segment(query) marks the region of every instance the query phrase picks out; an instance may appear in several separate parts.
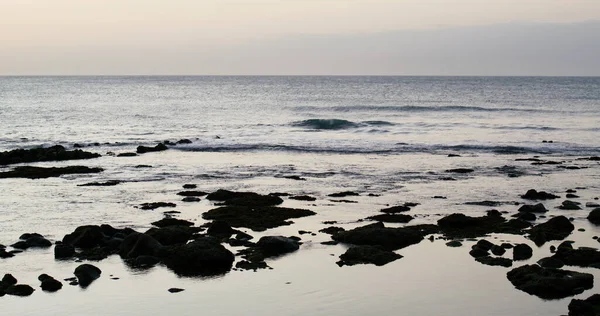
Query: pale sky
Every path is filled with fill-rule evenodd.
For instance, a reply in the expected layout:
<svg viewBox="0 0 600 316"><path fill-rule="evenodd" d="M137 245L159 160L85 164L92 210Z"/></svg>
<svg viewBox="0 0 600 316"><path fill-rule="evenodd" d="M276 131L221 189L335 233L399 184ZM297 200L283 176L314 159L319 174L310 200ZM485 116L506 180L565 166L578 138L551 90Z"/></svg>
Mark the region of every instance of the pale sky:
<svg viewBox="0 0 600 316"><path fill-rule="evenodd" d="M243 64L250 54L261 54L261 46L267 51L275 42L321 36L335 46L338 39L355 36L362 39L388 32L429 32L456 28L483 29L490 25L525 24L570 24L600 20L600 0L0 0L0 75L41 74L288 74L300 73L297 69L282 67L282 60L290 60L284 51L280 57L271 54L270 60L246 60L258 64L251 71L246 67L231 67L232 60ZM359 74L380 74L387 61L382 59L370 67L362 67ZM320 69L321 62L317 56L307 60L299 60L307 65L298 69ZM348 64L347 70L352 74L353 64ZM385 47L382 51L372 53L386 55ZM361 46L361 41L357 40L354 45ZM296 46L294 53L301 54ZM220 58L224 53L229 59ZM396 69L391 74L403 71Z"/></svg>

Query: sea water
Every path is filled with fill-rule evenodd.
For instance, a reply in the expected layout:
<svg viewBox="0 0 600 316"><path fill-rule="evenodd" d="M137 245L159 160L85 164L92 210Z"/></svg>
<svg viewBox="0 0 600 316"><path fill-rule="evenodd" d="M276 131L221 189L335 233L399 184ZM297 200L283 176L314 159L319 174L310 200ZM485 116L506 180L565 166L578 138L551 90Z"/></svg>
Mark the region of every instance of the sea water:
<svg viewBox="0 0 600 316"><path fill-rule="evenodd" d="M563 194L568 189L577 189L584 204L600 196L600 175L598 162L577 159L600 154L600 78L502 77L1 77L0 82L0 151L60 144L70 149L76 144L104 156L93 160L31 163L38 166L86 165L105 168L101 174L65 176L47 179L0 179L0 244L10 245L24 232L39 232L54 242L81 225L102 223L144 231L168 209L147 211L137 208L141 203L158 201L175 202L180 218L203 224L202 213L214 207L211 202L184 203L177 194L185 183L197 184L199 190L210 191L220 188L263 193L283 192L316 196L317 202L285 200L284 206L312 209L318 215L294 220L294 224L258 233L243 229L257 238L266 235L298 235L298 229L316 232L316 236L302 235L303 244L299 252L268 261L273 270L235 271L213 278L180 278L162 266L142 271L129 269L117 255L95 264L103 270L103 276L86 289L68 286L54 294L43 293L38 286L37 275L47 273L58 279L68 278L79 263L54 261L52 250L31 250L0 262L0 273L12 273L20 281L38 289L28 298L1 297L1 306L8 315L79 314L102 315L161 315L165 314L248 315L363 315L367 314L394 315L566 315L569 299L545 301L515 289L506 278L507 268L480 265L468 255L469 241L462 248L447 248L444 240L425 241L396 252L405 257L382 267L366 265L339 268L335 263L346 247L320 245L331 238L318 232L324 221L339 221L336 225L350 228L366 224L359 221L388 206L409 202L421 203L409 212L416 218L409 224L434 223L442 216L459 212L474 216L483 215L488 208L464 203L487 200L506 202L494 208L514 215L521 195L531 188ZM569 238L579 246L598 246L592 238L600 232L585 219L590 210L566 211L555 209L563 199L544 203L552 215L572 216L577 229ZM192 144L179 144L166 151L130 157L115 157L119 153L135 151L136 146L189 138ZM534 246L534 258L513 265L532 263L549 254L550 242L540 248L521 236L493 235L490 240L524 242ZM347 199L357 203L332 202L327 194L350 190L361 194ZM111 180L124 181L114 187L82 187L78 184ZM516 159L536 157L559 162L563 165L536 165ZM473 168L474 173L459 175L444 172L453 168ZM186 288L184 292L169 295L168 287ZM303 177L306 182L284 178L291 175ZM593 269L571 268L600 276ZM594 288L577 297L585 297L597 292Z"/></svg>

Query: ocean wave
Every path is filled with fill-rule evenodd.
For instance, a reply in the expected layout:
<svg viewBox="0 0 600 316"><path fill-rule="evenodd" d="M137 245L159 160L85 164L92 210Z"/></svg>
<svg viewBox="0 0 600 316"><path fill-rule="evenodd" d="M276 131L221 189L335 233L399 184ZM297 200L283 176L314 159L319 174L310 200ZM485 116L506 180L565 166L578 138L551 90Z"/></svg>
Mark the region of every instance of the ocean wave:
<svg viewBox="0 0 600 316"><path fill-rule="evenodd" d="M308 120L299 121L291 123L292 126L315 130L338 130L374 126L391 126L396 124L386 121L364 121L359 123L346 120L342 119L306 119Z"/></svg>
<svg viewBox="0 0 600 316"><path fill-rule="evenodd" d="M470 106L458 106L454 105L450 106L414 106L410 105L400 106L362 106L333 106L329 107L307 106L300 106L293 108L297 111L304 112L324 111L343 112L414 112L418 113L429 112L548 112L548 109L541 109L514 107L492 107Z"/></svg>

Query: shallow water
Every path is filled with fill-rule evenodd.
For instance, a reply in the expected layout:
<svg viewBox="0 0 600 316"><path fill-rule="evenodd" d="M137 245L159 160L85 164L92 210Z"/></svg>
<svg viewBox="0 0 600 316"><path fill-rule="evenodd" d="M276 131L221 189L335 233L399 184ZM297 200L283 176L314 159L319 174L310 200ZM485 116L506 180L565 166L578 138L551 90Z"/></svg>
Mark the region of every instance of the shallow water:
<svg viewBox="0 0 600 316"><path fill-rule="evenodd" d="M311 209L318 215L294 220L295 224L257 233L244 229L257 238L264 235L297 235L299 230L319 231L323 221L337 220L346 229L365 224L356 222L389 205L410 202L421 203L408 213L416 217L410 224L433 223L442 216L455 212L481 216L489 207L468 205L464 202L488 200L526 202L519 197L532 187L562 195L568 189L578 188L579 201L585 204L600 196L599 162L576 159L598 154L600 131L596 124L600 113L600 78L421 78L399 77L99 77L41 78L0 78L0 150L51 144L95 144L84 149L105 155L101 158L83 161L32 163L41 166L87 165L105 167L104 173L35 180L0 179L0 244L12 244L24 232L39 232L54 242L80 225L105 223L144 231L168 209L145 211L135 207L144 202L162 201L177 203L178 217L202 224L201 214L214 206L207 201L184 204L176 194L184 183L198 183L198 190L209 191L221 188L263 193L282 192L317 196L317 202L286 200L283 205ZM515 289L505 276L508 269L481 265L467 255L472 241L459 248L447 248L444 240L425 241L396 252L405 257L381 267L366 265L339 268L335 263L345 247L320 245L329 238L328 234L302 235L304 244L298 252L267 262L274 270L236 271L212 279L180 278L160 265L148 271L131 271L116 255L96 264L103 270L102 277L85 290L67 285L54 295L37 290L30 298L1 297L7 315L78 314L103 315L160 315L168 313L221 315L242 314L297 315L310 313L320 315L465 315L566 315L569 299L545 301ZM31 250L0 262L1 272L14 274L20 282L38 287L37 275L47 273L58 279L70 277L78 263L54 261L51 250ZM578 246L598 246L592 236L600 234L585 218L590 210L566 211L555 209L564 199L544 202L550 214L572 217L577 230L569 237ZM113 157L105 153L134 151L137 145L189 137L194 143L135 157ZM566 170L553 165L532 166L530 161L514 161L535 156L584 169ZM359 203L333 203L327 194L348 190L360 192L362 196L345 198ZM81 187L77 184L110 180L125 181L115 187ZM549 254L550 243L534 250L534 258L514 265L532 263ZM475 168L470 175L447 174L447 168ZM503 235L491 238L533 244L523 237ZM519 206L505 204L494 208L514 214ZM308 181L285 180L285 175L300 175ZM184 293L168 294L169 287L185 288ZM567 267L571 269L600 275L595 270ZM593 288L576 297L587 297L597 291ZM447 158L448 153L458 153L462 157ZM153 168L135 168L143 163ZM457 181L442 181L450 175Z"/></svg>

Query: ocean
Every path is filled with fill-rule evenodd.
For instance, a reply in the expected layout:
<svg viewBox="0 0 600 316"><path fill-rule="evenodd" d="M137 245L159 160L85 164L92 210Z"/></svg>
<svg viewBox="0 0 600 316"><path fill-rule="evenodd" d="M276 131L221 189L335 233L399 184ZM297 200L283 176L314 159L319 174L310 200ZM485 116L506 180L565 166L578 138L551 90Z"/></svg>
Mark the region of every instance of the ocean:
<svg viewBox="0 0 600 316"><path fill-rule="evenodd" d="M471 241L458 248L447 247L444 240L425 241L395 252L405 257L381 267L364 265L338 267L335 263L348 246L320 244L331 236L319 232L330 220L347 229L366 224L361 220L378 213L378 209L407 202L419 203L408 213L416 218L409 225L433 223L452 212L481 217L490 208L466 203L489 200L501 202L493 207L510 216L525 202L519 197L531 188L562 195L569 189L576 190L583 205L600 197L599 162L580 159L600 155L600 77L167 77L0 77L0 151L56 145L99 153L100 159L28 163L37 166L81 165L105 168L103 173L44 179L0 179L0 244L11 245L24 232L36 232L55 242L79 226L105 224L144 231L168 209L141 210L140 203L161 201L177 203L178 218L204 224L201 214L215 207L213 202L184 203L176 194L188 182L207 192L223 189L262 193L283 192L317 197L316 202L285 199L284 206L310 209L318 214L294 220L294 224L257 232L245 231L256 237L271 235L298 235L299 229L316 233L301 236L303 244L298 252L267 261L272 270L234 271L212 278L179 277L161 265L145 270L130 269L117 255L95 263L103 271L102 277L86 289L68 286L51 295L38 289L28 298L1 297L1 307L9 315L161 315L165 314L246 315L403 315L565 315L570 298L546 301L515 289L506 278L507 268L482 265L469 256ZM78 262L54 260L52 249L28 250L12 258L0 259L0 272L13 274L20 282L38 286L37 276L45 272L59 279L70 277ZM568 238L580 246L596 247L600 230L586 220L590 209L570 211L556 209L564 199L544 202L550 215L571 216L576 229ZM530 244L534 249L533 258L512 265L530 264L550 254L550 242L540 248L521 236L496 234L487 239ZM165 141L175 142L185 138L192 142L169 146L169 150L130 157L117 157L119 153L134 152L138 145L152 146ZM119 180L120 185L105 187L82 187L80 183ZM327 196L340 190L360 193L341 202ZM471 168L473 173L447 174L452 168ZM567 267L573 270L600 275L594 268ZM168 294L168 287L186 288L182 293ZM594 288L575 297L583 299L598 291ZM526 158L558 163L534 165ZM289 176L303 177L305 181L292 180ZM2 172L14 166L0 166Z"/></svg>

